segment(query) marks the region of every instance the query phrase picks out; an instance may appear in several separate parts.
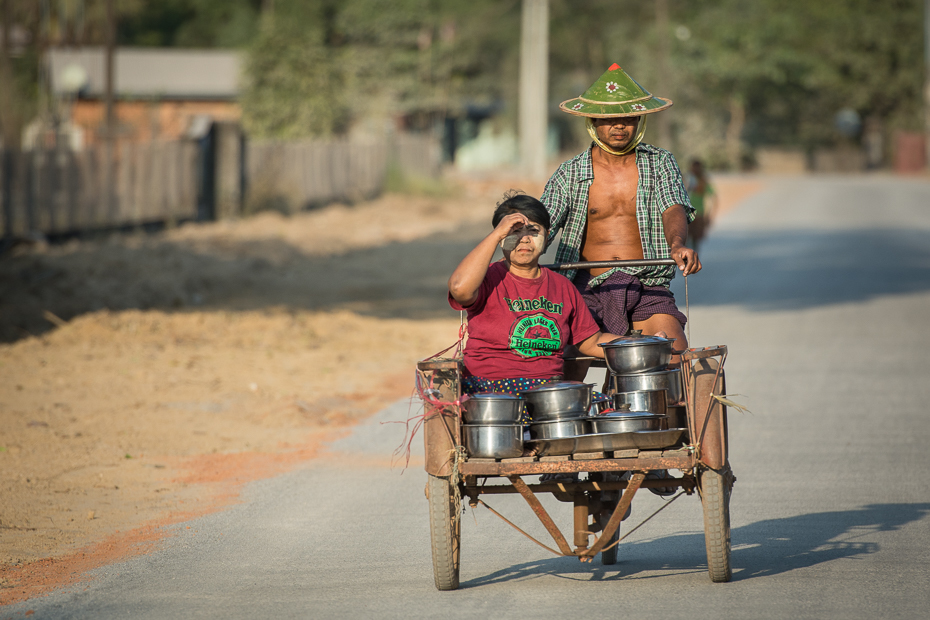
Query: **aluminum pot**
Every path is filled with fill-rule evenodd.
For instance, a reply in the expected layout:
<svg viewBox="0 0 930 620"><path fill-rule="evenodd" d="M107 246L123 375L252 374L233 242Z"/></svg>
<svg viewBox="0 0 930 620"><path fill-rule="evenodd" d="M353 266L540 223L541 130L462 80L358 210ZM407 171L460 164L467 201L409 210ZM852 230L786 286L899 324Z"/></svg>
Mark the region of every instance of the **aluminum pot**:
<svg viewBox="0 0 930 620"><path fill-rule="evenodd" d="M463 424L462 429L465 446L471 458L490 458L499 459L520 457L523 453L523 426L519 424Z"/></svg>
<svg viewBox="0 0 930 620"><path fill-rule="evenodd" d="M586 419L595 434L605 433L622 433L649 430L660 430L664 416L641 412L621 411L616 411Z"/></svg>
<svg viewBox="0 0 930 620"><path fill-rule="evenodd" d="M531 439L557 439L582 435L589 433L589 427L584 418L578 418L544 422L533 423L529 425L529 430Z"/></svg>
<svg viewBox="0 0 930 620"><path fill-rule="evenodd" d="M547 384L521 392L521 396L526 400L527 410L534 422L552 421L586 416L591 406L593 385L575 381L561 381Z"/></svg>
<svg viewBox="0 0 930 620"><path fill-rule="evenodd" d="M465 423L486 424L515 424L519 422L523 411L524 399L510 394L492 393L480 393L462 397L462 416Z"/></svg>
<svg viewBox="0 0 930 620"><path fill-rule="evenodd" d="M681 372L680 368L674 368L643 373L623 374L615 374L610 377L611 386L615 392L626 392L665 389L667 393L667 403L671 405L683 402L683 392L681 378Z"/></svg>
<svg viewBox="0 0 930 620"><path fill-rule="evenodd" d="M629 410L633 412L646 412L664 416L667 412L666 390L645 390L643 391L619 392L613 395L614 409L621 409L623 405L629 405Z"/></svg>
<svg viewBox="0 0 930 620"><path fill-rule="evenodd" d="M643 336L634 331L633 335L620 337L612 341L597 345L604 349L606 363L609 369L615 374L643 373L666 368L672 357L674 340L657 336Z"/></svg>

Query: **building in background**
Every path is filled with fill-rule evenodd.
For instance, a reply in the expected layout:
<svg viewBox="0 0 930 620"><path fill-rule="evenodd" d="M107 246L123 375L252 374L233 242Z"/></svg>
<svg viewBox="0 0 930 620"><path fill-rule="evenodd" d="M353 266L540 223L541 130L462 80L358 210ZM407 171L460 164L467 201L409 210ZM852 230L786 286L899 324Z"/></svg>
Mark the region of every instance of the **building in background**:
<svg viewBox="0 0 930 620"><path fill-rule="evenodd" d="M202 133L215 121L238 121L242 115L238 100L243 55L237 51L166 48L117 48L114 60L114 94L118 141L134 143L173 140ZM105 54L103 46L77 48L53 48L48 51L45 62L51 94L57 103L57 131L53 129L51 136L65 134L74 151L98 143L105 121ZM48 123L35 122L27 129L24 142L27 148L40 140L47 141Z"/></svg>

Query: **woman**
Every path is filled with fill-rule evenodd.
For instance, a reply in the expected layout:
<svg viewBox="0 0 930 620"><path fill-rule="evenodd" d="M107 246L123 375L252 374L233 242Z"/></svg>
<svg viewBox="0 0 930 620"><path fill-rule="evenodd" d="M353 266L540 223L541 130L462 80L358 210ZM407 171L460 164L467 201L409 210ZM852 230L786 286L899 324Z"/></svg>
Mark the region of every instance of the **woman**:
<svg viewBox="0 0 930 620"><path fill-rule="evenodd" d="M454 309L467 311L469 338L465 346L463 388L464 393L491 392L517 393L563 377L563 352L566 345L573 344L585 355L604 358L603 349L596 345L615 339L615 335L601 332L580 295L568 279L539 265L539 259L545 250L550 221L549 215L542 203L526 194L509 192L495 210L492 221L494 228L458 265L448 282L450 304ZM503 248L503 259L494 263L490 262L498 246Z"/></svg>

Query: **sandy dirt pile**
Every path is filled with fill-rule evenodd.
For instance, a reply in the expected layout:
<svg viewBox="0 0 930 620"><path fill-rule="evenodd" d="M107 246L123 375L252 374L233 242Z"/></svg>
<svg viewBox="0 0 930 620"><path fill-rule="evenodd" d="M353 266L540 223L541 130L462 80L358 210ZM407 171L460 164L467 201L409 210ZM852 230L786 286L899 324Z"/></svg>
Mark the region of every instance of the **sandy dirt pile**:
<svg viewBox="0 0 930 620"><path fill-rule="evenodd" d="M516 181L488 181L460 186L445 197L391 195L355 206L336 205L290 217L269 213L238 221L188 225L155 234L127 233L54 245L23 246L0 258L0 583L0 603L20 600L78 577L82 570L145 548L138 543L157 540L160 526L203 514L235 500L239 484L276 473L320 454L321 446L382 406L411 395L414 362L454 343L460 319L445 302L445 282L455 265L488 230L493 205L507 187L519 187L538 194L542 187ZM737 184L735 196L751 190ZM404 429L391 429L401 442Z"/></svg>

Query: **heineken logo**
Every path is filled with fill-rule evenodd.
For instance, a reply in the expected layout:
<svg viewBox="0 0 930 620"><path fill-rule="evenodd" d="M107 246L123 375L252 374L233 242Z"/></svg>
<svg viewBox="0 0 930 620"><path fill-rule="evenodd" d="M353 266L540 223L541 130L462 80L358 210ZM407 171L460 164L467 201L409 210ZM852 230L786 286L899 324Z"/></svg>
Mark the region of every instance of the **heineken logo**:
<svg viewBox="0 0 930 620"><path fill-rule="evenodd" d="M561 315L563 311L563 303L554 303L541 296L537 299L516 299L512 300L508 298L504 298L509 310L514 312L544 310L553 314Z"/></svg>
<svg viewBox="0 0 930 620"><path fill-rule="evenodd" d="M561 338L557 323L542 313L523 317L516 321L510 336L509 346L516 354L528 358L553 355L560 348Z"/></svg>

